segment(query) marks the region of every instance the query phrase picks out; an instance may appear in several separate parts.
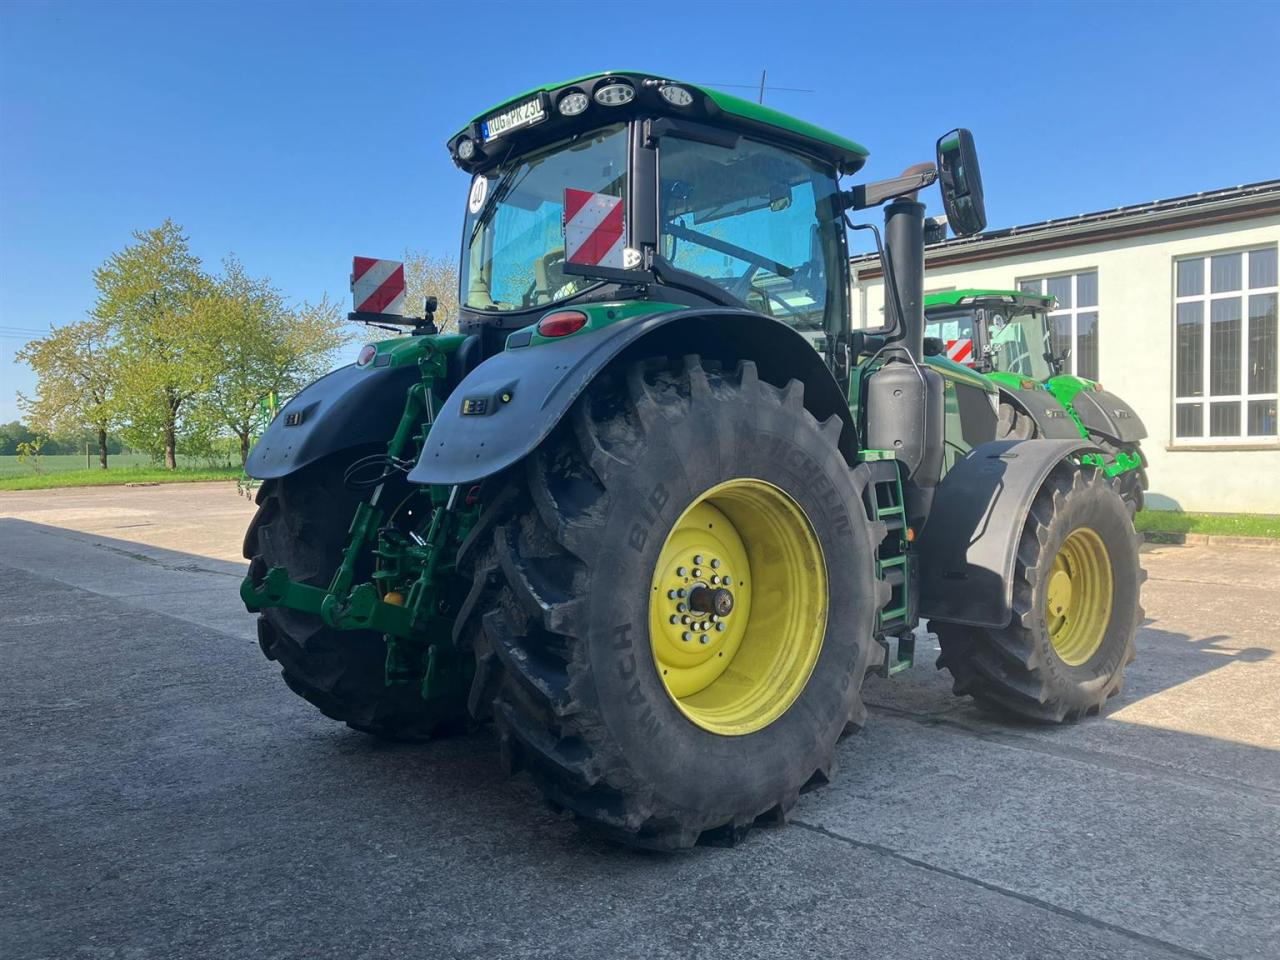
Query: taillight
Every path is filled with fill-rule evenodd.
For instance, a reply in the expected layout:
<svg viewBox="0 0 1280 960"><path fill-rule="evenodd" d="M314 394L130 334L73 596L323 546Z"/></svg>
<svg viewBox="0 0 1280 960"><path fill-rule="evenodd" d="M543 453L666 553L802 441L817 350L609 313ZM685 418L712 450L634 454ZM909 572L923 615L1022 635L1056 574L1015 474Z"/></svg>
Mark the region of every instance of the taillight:
<svg viewBox="0 0 1280 960"><path fill-rule="evenodd" d="M356 362L356 366L364 366L369 364L375 357L377 353L377 349L375 345L371 344L365 344L359 353Z"/></svg>
<svg viewBox="0 0 1280 960"><path fill-rule="evenodd" d="M545 316L537 323L537 332L542 336L548 338L562 337L577 332L586 324L588 318L586 314L578 311L558 311Z"/></svg>

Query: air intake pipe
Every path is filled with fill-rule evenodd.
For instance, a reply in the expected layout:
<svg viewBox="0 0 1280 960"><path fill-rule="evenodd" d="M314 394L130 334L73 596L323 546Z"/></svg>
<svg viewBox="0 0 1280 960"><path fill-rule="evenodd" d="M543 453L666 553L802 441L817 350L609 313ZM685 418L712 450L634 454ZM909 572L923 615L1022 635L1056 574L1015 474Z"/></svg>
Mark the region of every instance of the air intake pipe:
<svg viewBox="0 0 1280 960"><path fill-rule="evenodd" d="M905 469L908 522L918 530L926 519L941 476L944 444L944 381L939 373L923 363L923 332L924 205L911 198L897 198L884 209L887 258L885 277L886 309L893 320L894 335L884 349L885 362L869 378L867 385L866 418L867 445L874 449L892 450Z"/></svg>

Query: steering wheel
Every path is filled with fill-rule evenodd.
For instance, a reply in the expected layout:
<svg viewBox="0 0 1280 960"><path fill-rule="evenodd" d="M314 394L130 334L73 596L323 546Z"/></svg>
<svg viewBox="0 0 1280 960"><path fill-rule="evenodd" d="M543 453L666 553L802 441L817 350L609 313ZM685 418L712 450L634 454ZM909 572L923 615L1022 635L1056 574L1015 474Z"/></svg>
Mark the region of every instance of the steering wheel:
<svg viewBox="0 0 1280 960"><path fill-rule="evenodd" d="M565 252L563 248L555 248L534 261L534 278L523 295L523 306L533 306L538 296L545 296L549 302L555 293L571 279L560 269L565 261Z"/></svg>

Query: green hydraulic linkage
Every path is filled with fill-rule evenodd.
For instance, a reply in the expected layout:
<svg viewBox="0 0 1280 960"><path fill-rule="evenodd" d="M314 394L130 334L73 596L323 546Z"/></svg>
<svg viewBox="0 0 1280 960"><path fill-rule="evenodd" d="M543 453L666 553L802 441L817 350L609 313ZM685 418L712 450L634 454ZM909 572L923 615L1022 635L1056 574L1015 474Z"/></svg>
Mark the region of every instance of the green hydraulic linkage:
<svg viewBox="0 0 1280 960"><path fill-rule="evenodd" d="M409 683L422 676L422 697L429 699L455 690L467 669L451 651L452 619L441 614L447 603L441 583L454 567L452 551L474 523L478 509L469 495L461 506L459 488L427 488L432 510L426 534L412 530L406 533L388 524L388 514L381 502L386 482L378 482L369 497L357 505L341 560L326 589L293 581L284 567L274 567L258 582L247 576L241 586L241 598L252 612L277 605L317 615L329 626L344 630L368 630L383 633L387 648L385 679L388 685ZM408 391L403 412L388 446L384 469L418 455L435 418L435 384L446 377L448 356L464 338L456 336L406 338L377 345L392 354L392 364L416 363L422 377ZM370 581L355 583L360 563L372 553L376 564ZM434 637L450 637L447 649L429 639Z"/></svg>
<svg viewBox="0 0 1280 960"><path fill-rule="evenodd" d="M912 606L910 594L910 532L908 527L900 466L891 450L863 450L858 458L871 469L871 479L863 493L869 519L886 524L886 535L876 551L877 577L891 586L890 597L878 614L877 639L885 653L880 673L886 677L911 667L914 662L914 637L908 617ZM889 637L897 637L896 651L890 649Z"/></svg>

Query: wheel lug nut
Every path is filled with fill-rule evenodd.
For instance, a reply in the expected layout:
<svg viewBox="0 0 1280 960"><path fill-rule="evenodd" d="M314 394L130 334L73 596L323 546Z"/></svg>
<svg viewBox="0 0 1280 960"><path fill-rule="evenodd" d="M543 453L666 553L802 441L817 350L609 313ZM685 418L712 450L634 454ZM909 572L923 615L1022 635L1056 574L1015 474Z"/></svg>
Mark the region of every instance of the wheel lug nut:
<svg viewBox="0 0 1280 960"><path fill-rule="evenodd" d="M678 603L676 608L679 613L683 613L687 611L687 606L683 603Z"/></svg>
<svg viewBox="0 0 1280 960"><path fill-rule="evenodd" d="M718 632L723 632L726 628L726 624L723 622L717 622L715 626Z"/></svg>
<svg viewBox="0 0 1280 960"><path fill-rule="evenodd" d="M710 562L710 566L714 569L718 569L720 567L720 563L719 559L713 558Z"/></svg>
<svg viewBox="0 0 1280 960"><path fill-rule="evenodd" d="M732 584L731 578L727 575L722 578L722 582L724 586L728 586Z"/></svg>
<svg viewBox="0 0 1280 960"><path fill-rule="evenodd" d="M713 574L710 578L710 582L714 585L718 585L720 582L720 576Z"/></svg>
<svg viewBox="0 0 1280 960"><path fill-rule="evenodd" d="M673 589L667 591L667 597L670 599L675 599L677 596L677 591Z"/></svg>
<svg viewBox="0 0 1280 960"><path fill-rule="evenodd" d="M684 615L679 618L679 622L686 625L691 623L691 619L688 615ZM674 623L675 618L673 618Z"/></svg>
<svg viewBox="0 0 1280 960"><path fill-rule="evenodd" d="M685 567L681 566L676 568L676 575L682 577L687 576L687 571Z"/></svg>
<svg viewBox="0 0 1280 960"><path fill-rule="evenodd" d="M682 640L689 643L692 639L692 633L685 631L687 632L682 633Z"/></svg>
<svg viewBox="0 0 1280 960"><path fill-rule="evenodd" d="M676 615L670 615L669 622L674 625L680 623L680 618Z"/></svg>
<svg viewBox="0 0 1280 960"><path fill-rule="evenodd" d="M701 577L702 573L701 568L694 568L692 572L693 578L697 579Z"/></svg>
<svg viewBox="0 0 1280 960"><path fill-rule="evenodd" d="M703 564L703 557L700 555L695 555L693 558L693 562L694 566Z"/></svg>
<svg viewBox="0 0 1280 960"><path fill-rule="evenodd" d="M683 588L679 588L681 589L676 590L676 597L681 598L686 597L687 591Z"/></svg>
<svg viewBox="0 0 1280 960"><path fill-rule="evenodd" d="M708 630L709 626L708 622L704 621L699 624L699 629L704 632Z"/></svg>
<svg viewBox="0 0 1280 960"><path fill-rule="evenodd" d="M706 636L700 636L699 640L701 644L707 644L710 642L710 638Z"/></svg>

